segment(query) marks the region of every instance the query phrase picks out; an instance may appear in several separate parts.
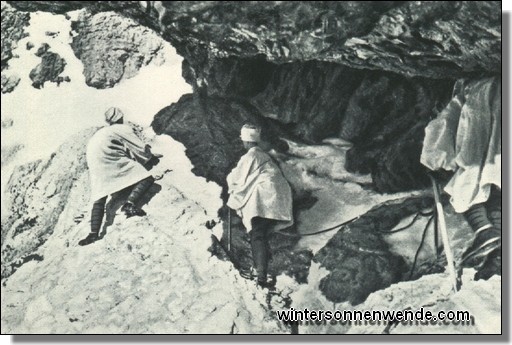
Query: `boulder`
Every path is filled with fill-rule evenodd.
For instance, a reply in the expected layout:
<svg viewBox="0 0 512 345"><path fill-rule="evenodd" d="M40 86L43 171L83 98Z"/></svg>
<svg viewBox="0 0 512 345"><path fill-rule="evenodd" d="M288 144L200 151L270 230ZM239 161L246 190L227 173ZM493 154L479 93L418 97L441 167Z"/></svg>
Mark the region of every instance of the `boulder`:
<svg viewBox="0 0 512 345"><path fill-rule="evenodd" d="M77 21L73 22L72 27L77 33L73 38L71 46L75 54L84 64L84 73L87 85L100 89L111 88L122 80L134 77L141 67L145 66L152 62L158 65L163 63L163 41L155 32L113 12L100 13L93 15L86 12L81 14Z"/></svg>
<svg viewBox="0 0 512 345"><path fill-rule="evenodd" d="M59 84L63 81L68 80L69 82L69 77L65 77L59 76L64 70L66 64L65 60L55 53L48 51L48 48L43 45L38 50L36 54L41 57L41 63L31 70L29 76L32 81L32 87L39 89L44 87L45 82L53 82Z"/></svg>
<svg viewBox="0 0 512 345"><path fill-rule="evenodd" d="M368 295L375 291L385 288L401 280L403 275L408 269L403 258L390 252L388 245L383 237L383 232L391 230L404 218L432 205L433 201L431 197L414 197L390 201L377 206L347 225L342 227L312 259L330 272L320 281L320 289L327 299L336 303L347 301L354 305L364 302Z"/></svg>

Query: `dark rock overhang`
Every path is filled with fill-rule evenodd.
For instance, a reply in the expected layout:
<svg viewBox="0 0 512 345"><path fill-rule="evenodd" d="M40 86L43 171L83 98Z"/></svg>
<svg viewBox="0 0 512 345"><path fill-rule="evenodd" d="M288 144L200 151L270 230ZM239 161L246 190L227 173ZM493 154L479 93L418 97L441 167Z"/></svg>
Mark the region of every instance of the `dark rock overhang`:
<svg viewBox="0 0 512 345"><path fill-rule="evenodd" d="M499 74L501 69L501 1L450 1L434 2L428 1L348 2L284 2L278 1L250 2L148 1L144 2L134 1L40 1L36 2L8 1L19 10L32 11L40 10L61 13L86 7L93 12L115 11L129 17L157 31L177 48L178 52L194 65L206 64L213 59L234 56L245 58L263 54L268 61L279 63L312 60L336 62L350 67L391 71L408 76L421 76L431 78L456 78L478 75Z"/></svg>

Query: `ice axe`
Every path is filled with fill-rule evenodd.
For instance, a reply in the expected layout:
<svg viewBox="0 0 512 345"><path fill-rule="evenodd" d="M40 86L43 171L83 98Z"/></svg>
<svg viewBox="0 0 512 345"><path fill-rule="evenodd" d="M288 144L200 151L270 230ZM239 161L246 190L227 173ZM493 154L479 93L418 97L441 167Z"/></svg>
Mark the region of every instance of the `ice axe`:
<svg viewBox="0 0 512 345"><path fill-rule="evenodd" d="M447 270L449 274L453 287L455 293L460 289L460 281L458 277L456 272L453 254L451 248L449 241L443 207L440 197L440 193L439 186L437 182L433 176L429 175L432 182L435 201L438 227L441 234L441 237L447 261Z"/></svg>

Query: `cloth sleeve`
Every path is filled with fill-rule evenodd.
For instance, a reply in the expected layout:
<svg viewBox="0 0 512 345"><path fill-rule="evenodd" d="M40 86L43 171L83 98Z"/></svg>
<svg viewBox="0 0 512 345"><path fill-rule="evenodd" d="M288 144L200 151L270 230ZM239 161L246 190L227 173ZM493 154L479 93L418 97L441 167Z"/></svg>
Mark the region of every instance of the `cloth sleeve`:
<svg viewBox="0 0 512 345"><path fill-rule="evenodd" d="M134 132L132 128L128 126L123 126L123 130L118 133L122 141L124 146L131 158L144 165L152 158L152 154L150 148L150 146L145 144Z"/></svg>
<svg viewBox="0 0 512 345"><path fill-rule="evenodd" d="M250 172L251 163L251 159L248 158L246 153L246 155L242 156L237 165L228 175L226 179L228 186L228 193L230 194L240 189L240 187L244 185L247 178Z"/></svg>
<svg viewBox="0 0 512 345"><path fill-rule="evenodd" d="M456 161L457 153L456 143L461 112L464 103L464 99L460 83L457 83L454 92L453 98L445 108L439 113L438 117L430 122L425 129L425 135L421 157L421 163L433 171L442 169L451 171L455 171L457 167Z"/></svg>

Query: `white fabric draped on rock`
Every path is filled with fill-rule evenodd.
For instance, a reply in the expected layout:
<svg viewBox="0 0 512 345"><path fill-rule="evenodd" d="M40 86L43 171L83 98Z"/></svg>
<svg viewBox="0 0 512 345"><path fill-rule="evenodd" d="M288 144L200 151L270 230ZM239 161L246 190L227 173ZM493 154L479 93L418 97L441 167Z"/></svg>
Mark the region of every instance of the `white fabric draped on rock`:
<svg viewBox="0 0 512 345"><path fill-rule="evenodd" d="M129 125L121 124L116 124L102 128L96 132L90 140L88 144L86 156L90 174L91 190L91 201L95 201L103 197L111 194L130 186L151 175L151 173L142 166L151 158L152 155L149 149L136 135L133 130Z"/></svg>
<svg viewBox="0 0 512 345"><path fill-rule="evenodd" d="M444 110L426 127L424 143L421 159L422 164L433 170L444 169L454 171L454 175L445 187L446 192L451 195L451 202L455 210L460 213L465 212L473 205L484 202L489 198L491 184L497 185L501 190L501 78L494 77L478 80L459 80L455 85L453 98Z"/></svg>
<svg viewBox="0 0 512 345"><path fill-rule="evenodd" d="M230 208L235 209L242 218L242 221L248 232L252 230L251 219L255 217L261 217L276 220L278 221L272 230L279 230L293 225L292 202L292 192L287 180L284 177L280 169L268 154L258 147L253 147L241 158L237 165L227 177L228 189L230 196L227 204Z"/></svg>

